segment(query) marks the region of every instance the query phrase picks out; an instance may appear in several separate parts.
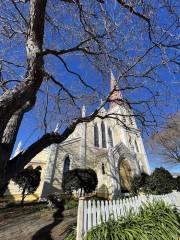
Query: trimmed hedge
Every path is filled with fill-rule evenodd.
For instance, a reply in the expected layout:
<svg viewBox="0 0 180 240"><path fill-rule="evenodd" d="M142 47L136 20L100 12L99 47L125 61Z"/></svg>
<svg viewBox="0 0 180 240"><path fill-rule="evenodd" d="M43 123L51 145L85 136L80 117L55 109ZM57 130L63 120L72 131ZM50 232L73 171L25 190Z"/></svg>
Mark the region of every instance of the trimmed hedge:
<svg viewBox="0 0 180 240"><path fill-rule="evenodd" d="M90 193L94 191L95 190L98 183L97 175L95 171L92 169L86 169L76 168L78 169L73 169L68 171L65 173L64 174L62 184L62 188L65 193L72 194L73 191L77 191L81 189L81 193L84 190L85 193Z"/></svg>
<svg viewBox="0 0 180 240"><path fill-rule="evenodd" d="M170 172L162 167L158 168L156 168L151 175L146 175L148 174L143 173L139 176L136 176L132 179L131 184L131 190L130 188L131 193L136 194L138 194L140 191L145 193L148 194L158 195L161 194L167 194L172 192L172 190L175 190L180 191L180 178L173 178L173 177Z"/></svg>

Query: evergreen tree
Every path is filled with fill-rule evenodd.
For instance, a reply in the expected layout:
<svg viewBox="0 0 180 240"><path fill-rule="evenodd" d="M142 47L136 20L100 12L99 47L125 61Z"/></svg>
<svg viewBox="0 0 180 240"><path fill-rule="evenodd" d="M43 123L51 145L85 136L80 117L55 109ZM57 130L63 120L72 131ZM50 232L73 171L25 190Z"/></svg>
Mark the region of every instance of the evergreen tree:
<svg viewBox="0 0 180 240"><path fill-rule="evenodd" d="M28 195L33 194L37 189L40 183L41 177L41 167L39 166L34 169L33 170L32 166L29 166L13 178L13 180L19 187L22 191L22 195L21 204L23 205L25 197Z"/></svg>

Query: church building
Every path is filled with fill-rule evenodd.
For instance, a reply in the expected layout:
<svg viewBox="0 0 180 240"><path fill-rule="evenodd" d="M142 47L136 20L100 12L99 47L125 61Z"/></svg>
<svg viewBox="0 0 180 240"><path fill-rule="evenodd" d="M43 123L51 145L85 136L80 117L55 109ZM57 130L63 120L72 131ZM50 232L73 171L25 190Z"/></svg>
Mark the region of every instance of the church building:
<svg viewBox="0 0 180 240"><path fill-rule="evenodd" d="M96 117L92 122L79 124L69 138L61 144L54 144L49 148L48 155L47 167L44 175L44 179L42 185L42 190L41 197L46 197L49 193L62 191L62 175L67 171L76 168L91 168L96 171L98 179L98 185L96 191L97 195L111 198L118 195L122 192L129 190L131 178L135 175L139 175L143 172L150 174L150 169L140 131L136 125L136 121L129 106L122 101L122 96L112 72L111 74L111 88L112 94L110 98L110 105L108 109L102 108L99 114L103 116L107 115L115 117L103 118ZM82 110L82 118L86 115L85 105Z"/></svg>

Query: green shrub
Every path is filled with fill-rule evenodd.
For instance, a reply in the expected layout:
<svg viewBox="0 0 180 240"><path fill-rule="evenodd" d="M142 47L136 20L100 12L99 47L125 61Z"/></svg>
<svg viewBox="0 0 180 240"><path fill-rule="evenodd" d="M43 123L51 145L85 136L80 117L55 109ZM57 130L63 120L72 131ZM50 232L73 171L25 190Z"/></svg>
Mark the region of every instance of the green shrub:
<svg viewBox="0 0 180 240"><path fill-rule="evenodd" d="M164 194L171 193L174 187L174 183L173 178L169 171L161 167L162 168L156 168L152 174L146 179L146 182L144 186L143 185L143 190L145 193L156 194Z"/></svg>
<svg viewBox="0 0 180 240"><path fill-rule="evenodd" d="M134 176L134 177L131 182L131 186L130 191L132 194L138 194L142 189L145 185L149 176L150 175L148 175L145 173L141 173L141 175L139 176Z"/></svg>
<svg viewBox="0 0 180 240"><path fill-rule="evenodd" d="M98 183L97 175L95 171L92 169L86 169L76 168L78 169L73 169L68 171L63 175L62 188L65 193L72 194L73 191L76 191L81 190L81 194L84 189L85 194L86 193L90 193L94 191L95 190Z"/></svg>
<svg viewBox="0 0 180 240"><path fill-rule="evenodd" d="M139 214L135 214L129 213L128 217L123 217L115 221L111 219L107 222L97 226L93 228L88 232L84 238L84 240L118 240L116 239L125 240L178 240L180 235L180 231L179 229L180 225L179 216L175 210L168 206L163 202L155 202L144 206L140 210Z"/></svg>
<svg viewBox="0 0 180 240"><path fill-rule="evenodd" d="M78 206L78 199L76 199L72 196L71 195L56 193L52 193L54 194L49 194L48 197L49 202L51 203L53 207L60 208L64 210L66 210L74 208Z"/></svg>
<svg viewBox="0 0 180 240"><path fill-rule="evenodd" d="M175 178L174 179L174 190L180 191L180 176L179 176Z"/></svg>
<svg viewBox="0 0 180 240"><path fill-rule="evenodd" d="M140 176L136 176L132 179L131 183L131 187L130 192L134 194L138 194L141 191L148 194L166 194L172 192L172 190L180 190L180 183L178 178L173 178L169 171L161 167L162 168L156 168L152 174L150 176L144 173L143 172Z"/></svg>
<svg viewBox="0 0 180 240"><path fill-rule="evenodd" d="M72 197L70 199L66 198L64 200L64 209L66 210L70 209L75 208L78 206L78 199L76 199Z"/></svg>
<svg viewBox="0 0 180 240"><path fill-rule="evenodd" d="M76 229L76 225L72 225L69 230L67 235L64 240L76 240L76 233L77 233Z"/></svg>
<svg viewBox="0 0 180 240"><path fill-rule="evenodd" d="M51 193L53 194L49 194L47 198L49 202L50 202L52 206L57 208L59 209L63 209L64 207L64 200L62 196L58 193Z"/></svg>

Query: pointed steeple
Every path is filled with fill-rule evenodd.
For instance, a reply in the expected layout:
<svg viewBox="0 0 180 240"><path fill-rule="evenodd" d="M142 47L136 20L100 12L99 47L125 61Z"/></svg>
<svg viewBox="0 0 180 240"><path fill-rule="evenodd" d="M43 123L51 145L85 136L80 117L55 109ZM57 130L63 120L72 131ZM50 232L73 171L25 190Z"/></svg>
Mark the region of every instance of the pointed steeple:
<svg viewBox="0 0 180 240"><path fill-rule="evenodd" d="M117 101L121 99L122 99L122 95L119 89L118 84L116 80L112 71L111 72L110 77L111 75L110 82L110 90L112 93L110 97L111 104L119 102Z"/></svg>
<svg viewBox="0 0 180 240"><path fill-rule="evenodd" d="M84 104L81 111L82 117L86 117L86 108Z"/></svg>
<svg viewBox="0 0 180 240"><path fill-rule="evenodd" d="M19 153L23 151L22 148L22 144L21 140L18 144L18 145L13 156L14 157L19 154Z"/></svg>
<svg viewBox="0 0 180 240"><path fill-rule="evenodd" d="M57 133L60 127L60 125L61 124L57 123L55 128L54 131L56 133Z"/></svg>

